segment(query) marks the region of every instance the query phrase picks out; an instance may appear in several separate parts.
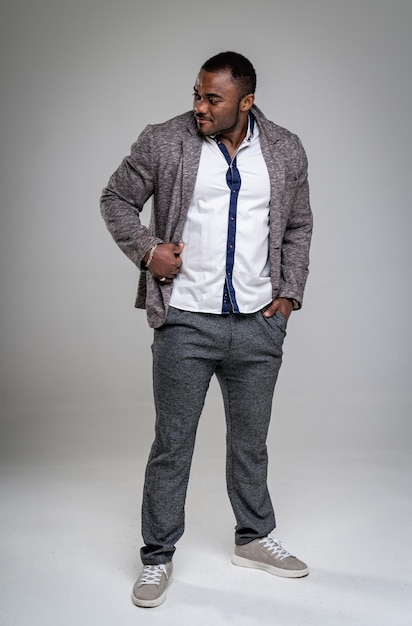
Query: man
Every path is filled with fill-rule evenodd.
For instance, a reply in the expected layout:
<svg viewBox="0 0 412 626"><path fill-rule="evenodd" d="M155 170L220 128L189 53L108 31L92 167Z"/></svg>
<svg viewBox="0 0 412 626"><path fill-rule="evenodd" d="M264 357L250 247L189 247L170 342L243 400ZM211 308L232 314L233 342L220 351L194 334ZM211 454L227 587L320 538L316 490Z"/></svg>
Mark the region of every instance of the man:
<svg viewBox="0 0 412 626"><path fill-rule="evenodd" d="M280 365L287 321L293 309L300 309L307 275L312 222L308 190L306 156L298 137L269 121L254 104L256 74L251 62L238 53L226 52L212 57L202 67L195 81L193 110L161 124L146 127L103 191L101 206L108 228L123 252L142 270L136 306L146 308L149 325L154 328L153 355L153 381L156 416L155 438L146 469L142 510L142 572L133 589L133 602L140 607L153 607L163 603L172 574L172 560L176 543L184 532L184 505L197 426L211 377L215 374L221 386L227 423L227 487L236 520L234 564L261 569L287 578L307 575L307 565L288 553L270 533L275 527L275 517L267 486L267 456L266 441L275 384ZM154 196L150 228L143 227L138 216L149 196Z"/></svg>

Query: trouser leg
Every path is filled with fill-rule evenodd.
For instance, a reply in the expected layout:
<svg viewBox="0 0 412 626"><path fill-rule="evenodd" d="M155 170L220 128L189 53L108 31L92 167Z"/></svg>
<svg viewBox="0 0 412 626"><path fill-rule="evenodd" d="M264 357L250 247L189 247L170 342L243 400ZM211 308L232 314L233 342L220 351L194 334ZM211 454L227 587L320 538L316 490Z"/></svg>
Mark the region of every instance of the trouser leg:
<svg viewBox="0 0 412 626"><path fill-rule="evenodd" d="M155 332L153 347L153 379L156 414L155 437L146 469L142 509L142 533L145 544L141 551L142 561L146 564L156 564L171 561L176 543L184 531L184 506L198 422L202 411L207 390L216 365L217 354L214 345L216 343L212 326L206 318L216 319L221 316L206 316L170 309L166 324Z"/></svg>
<svg viewBox="0 0 412 626"><path fill-rule="evenodd" d="M286 331L286 319L279 314L267 320L260 312L254 315L242 316L232 316L232 344L229 356L220 363L215 371L222 390L227 424L227 484L228 492L237 522L235 540L238 545L246 544L253 539L267 535L275 526L275 516L267 485L267 472L268 460L266 442L272 407L273 394L282 358L282 346Z"/></svg>

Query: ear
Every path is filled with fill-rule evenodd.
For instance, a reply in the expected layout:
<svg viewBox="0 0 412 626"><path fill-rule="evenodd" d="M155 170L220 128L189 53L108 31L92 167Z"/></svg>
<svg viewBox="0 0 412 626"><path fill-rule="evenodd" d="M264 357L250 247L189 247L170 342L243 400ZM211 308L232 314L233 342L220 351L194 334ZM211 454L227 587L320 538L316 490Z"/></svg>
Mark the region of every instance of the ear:
<svg viewBox="0 0 412 626"><path fill-rule="evenodd" d="M240 109L245 112L249 110L252 106L254 104L255 98L254 94L249 94L242 98L242 99L240 103Z"/></svg>

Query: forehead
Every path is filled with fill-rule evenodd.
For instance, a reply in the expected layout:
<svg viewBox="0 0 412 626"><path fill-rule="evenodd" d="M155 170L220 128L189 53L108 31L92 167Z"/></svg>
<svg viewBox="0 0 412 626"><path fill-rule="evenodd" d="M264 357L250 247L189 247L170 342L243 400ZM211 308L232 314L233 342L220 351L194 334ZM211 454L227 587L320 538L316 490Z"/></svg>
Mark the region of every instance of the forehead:
<svg viewBox="0 0 412 626"><path fill-rule="evenodd" d="M235 94L238 92L238 86L231 76L230 70L223 70L219 72L210 72L203 70L201 70L198 75L195 82L195 88L198 93L207 94L212 94L224 96Z"/></svg>

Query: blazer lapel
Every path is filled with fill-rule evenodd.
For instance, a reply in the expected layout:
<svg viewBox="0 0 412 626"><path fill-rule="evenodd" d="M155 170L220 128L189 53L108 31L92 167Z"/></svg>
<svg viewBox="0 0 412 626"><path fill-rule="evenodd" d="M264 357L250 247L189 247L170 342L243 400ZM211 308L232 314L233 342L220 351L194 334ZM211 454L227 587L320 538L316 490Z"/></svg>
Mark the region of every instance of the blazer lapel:
<svg viewBox="0 0 412 626"><path fill-rule="evenodd" d="M189 132L182 145L182 174L181 197L181 204L178 224L175 233L177 238L181 237L189 206L193 195L201 153L202 145L202 139L195 129L189 126Z"/></svg>

